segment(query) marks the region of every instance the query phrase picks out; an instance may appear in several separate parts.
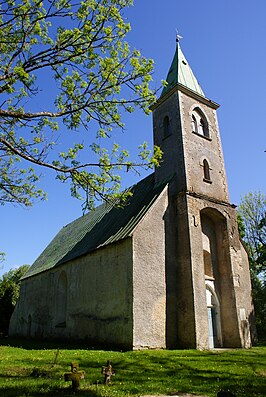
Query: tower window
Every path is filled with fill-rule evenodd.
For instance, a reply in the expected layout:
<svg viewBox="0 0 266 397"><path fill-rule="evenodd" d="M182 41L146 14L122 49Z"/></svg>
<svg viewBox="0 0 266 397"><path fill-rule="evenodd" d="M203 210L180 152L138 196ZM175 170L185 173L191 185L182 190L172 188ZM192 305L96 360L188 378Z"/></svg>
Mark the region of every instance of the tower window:
<svg viewBox="0 0 266 397"><path fill-rule="evenodd" d="M204 176L203 180L206 182L211 183L210 173L210 169L208 161L205 158L203 161L203 172Z"/></svg>
<svg viewBox="0 0 266 397"><path fill-rule="evenodd" d="M192 131L195 133L205 137L209 138L209 130L207 120L203 113L202 113L200 109L196 108L193 110L192 117Z"/></svg>
<svg viewBox="0 0 266 397"><path fill-rule="evenodd" d="M206 135L206 130L203 119L201 118L200 117L199 129L199 133L202 135Z"/></svg>
<svg viewBox="0 0 266 397"><path fill-rule="evenodd" d="M192 114L192 130L195 134L196 133L198 132L197 123L196 116L195 118L194 114Z"/></svg>
<svg viewBox="0 0 266 397"><path fill-rule="evenodd" d="M163 134L164 138L165 138L170 135L171 131L170 130L170 124L169 117L167 116L165 116L163 122Z"/></svg>

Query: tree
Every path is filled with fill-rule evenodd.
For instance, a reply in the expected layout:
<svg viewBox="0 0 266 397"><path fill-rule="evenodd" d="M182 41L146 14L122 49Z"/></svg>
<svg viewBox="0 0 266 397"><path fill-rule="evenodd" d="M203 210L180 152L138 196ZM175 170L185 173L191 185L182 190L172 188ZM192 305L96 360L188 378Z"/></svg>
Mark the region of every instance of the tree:
<svg viewBox="0 0 266 397"><path fill-rule="evenodd" d="M120 171L133 169L137 166L150 166L157 165L161 157L160 149L155 146L154 153L150 153L145 142L140 148L139 160L135 162L130 161L128 152L115 143L103 145L103 141L111 137L113 128L124 128L123 115L139 108L148 114L150 106L155 100L155 91L150 88L153 61L142 56L138 49L131 50L125 38L130 28L123 15L124 8L132 5L132 0L85 0L81 2L70 0L7 0L0 3L0 91L1 95L0 112L0 204L10 202L31 205L35 198L44 198L44 192L36 187L39 176L36 170L38 166L55 170L58 179L64 182L70 181L72 196L84 199L84 210L91 208L97 198L108 200L112 197L124 201L130 192L120 193Z"/></svg>
<svg viewBox="0 0 266 397"><path fill-rule="evenodd" d="M0 279L0 332L4 334L8 334L9 322L19 296L20 283L20 279L26 272L30 266L28 265L23 265L16 269L12 269L8 272L3 275Z"/></svg>
<svg viewBox="0 0 266 397"><path fill-rule="evenodd" d="M5 253L4 252L0 252L0 265L5 259Z"/></svg>
<svg viewBox="0 0 266 397"><path fill-rule="evenodd" d="M266 275L265 271L266 267L266 196L258 191L254 193L249 193L242 198L238 210L238 221L240 228L240 232L248 250L250 265L253 296L256 318L256 322L258 333L262 338L266 338Z"/></svg>
<svg viewBox="0 0 266 397"><path fill-rule="evenodd" d="M244 240L248 250L251 261L252 269L255 275L259 275L265 279L265 257L265 253L266 237L266 196L259 192L252 193L250 192L241 199L241 202L238 208L238 214L242 220L244 225Z"/></svg>

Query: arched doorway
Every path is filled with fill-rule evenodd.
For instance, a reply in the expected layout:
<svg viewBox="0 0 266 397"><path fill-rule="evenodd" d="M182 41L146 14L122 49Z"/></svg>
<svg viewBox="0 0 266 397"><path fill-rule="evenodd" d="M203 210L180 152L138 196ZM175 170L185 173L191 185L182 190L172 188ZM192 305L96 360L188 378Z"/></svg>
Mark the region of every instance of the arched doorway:
<svg viewBox="0 0 266 397"><path fill-rule="evenodd" d="M207 311L208 321L208 330L209 348L222 347L222 333L221 310L221 303L220 298L222 290L220 279L221 279L220 272L221 268L224 264L223 252L224 248L222 244L224 237L224 218L219 212L210 208L207 208L201 211L202 244L203 252L204 269L206 290Z"/></svg>
<svg viewBox="0 0 266 397"><path fill-rule="evenodd" d="M66 271L62 271L59 277L58 282L57 288L56 303L56 308L55 312L56 314L55 319L55 323L57 327L65 327L66 325L67 305L67 276L65 272Z"/></svg>
<svg viewBox="0 0 266 397"><path fill-rule="evenodd" d="M206 299L207 303L208 325L208 330L209 348L222 347L221 327L220 308L220 304L217 296L213 289L209 284L206 284Z"/></svg>
<svg viewBox="0 0 266 397"><path fill-rule="evenodd" d="M27 330L27 337L30 338L31 336L31 334L32 330L31 332L32 322L32 317L29 313L28 317Z"/></svg>

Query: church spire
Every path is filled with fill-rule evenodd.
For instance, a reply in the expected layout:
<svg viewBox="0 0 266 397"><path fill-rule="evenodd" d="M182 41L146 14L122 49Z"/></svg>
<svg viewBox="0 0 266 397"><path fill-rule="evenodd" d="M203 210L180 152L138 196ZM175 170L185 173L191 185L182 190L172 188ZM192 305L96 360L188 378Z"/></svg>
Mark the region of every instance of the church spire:
<svg viewBox="0 0 266 397"><path fill-rule="evenodd" d="M162 92L161 97L171 90L175 85L180 84L202 96L205 97L204 93L192 71L181 49L179 42L182 36L176 34L176 49L174 57L166 79L168 84L164 88Z"/></svg>

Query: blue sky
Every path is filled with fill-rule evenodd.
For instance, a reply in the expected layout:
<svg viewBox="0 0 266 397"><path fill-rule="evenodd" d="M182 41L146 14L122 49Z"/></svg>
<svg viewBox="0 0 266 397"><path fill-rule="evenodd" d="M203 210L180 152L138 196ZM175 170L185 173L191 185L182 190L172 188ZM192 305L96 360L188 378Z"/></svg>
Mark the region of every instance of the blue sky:
<svg viewBox="0 0 266 397"><path fill-rule="evenodd" d="M265 98L266 86L266 26L265 22L266 8L266 0L225 0L217 2L212 0L192 0L188 2L175 0L135 0L135 5L125 12L133 28L127 39L131 46L140 49L145 56L153 58L155 62L154 82L159 87L161 79L165 79L175 51L175 29L183 36L181 47L206 96L210 99L219 103L218 116L231 202L238 204L242 195L250 191L260 191L266 195L266 123L264 122L266 102ZM81 202L71 198L67 185L63 185L55 180L53 174L45 170L41 184L48 194L48 201L36 203L30 210L19 206L7 205L0 207L1 219L1 228L0 251L6 252L6 261L0 265L0 275L13 268L23 264L31 264L63 226L82 215ZM122 140L133 153L136 147L145 140L152 144L152 118L138 113L133 113L128 120ZM141 178L137 175L125 175L124 185L133 184Z"/></svg>

